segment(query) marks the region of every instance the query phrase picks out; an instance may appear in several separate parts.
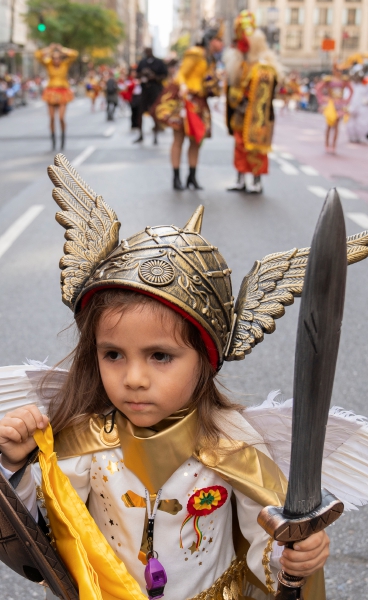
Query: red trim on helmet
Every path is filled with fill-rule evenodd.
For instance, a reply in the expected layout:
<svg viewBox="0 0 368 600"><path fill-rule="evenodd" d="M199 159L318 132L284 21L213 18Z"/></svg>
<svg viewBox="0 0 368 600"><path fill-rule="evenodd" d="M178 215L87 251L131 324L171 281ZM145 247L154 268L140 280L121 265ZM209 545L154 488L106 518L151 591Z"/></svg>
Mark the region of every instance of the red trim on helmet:
<svg viewBox="0 0 368 600"><path fill-rule="evenodd" d="M108 289L125 289L144 294L162 303L176 312L196 326L200 333L207 350L209 359L212 367L217 370L219 366L219 356L217 348L212 338L205 328L193 317L178 306L163 298L147 291L126 286L114 285L106 285L89 290L82 298L80 302L81 309L84 309L90 299L96 292Z"/></svg>

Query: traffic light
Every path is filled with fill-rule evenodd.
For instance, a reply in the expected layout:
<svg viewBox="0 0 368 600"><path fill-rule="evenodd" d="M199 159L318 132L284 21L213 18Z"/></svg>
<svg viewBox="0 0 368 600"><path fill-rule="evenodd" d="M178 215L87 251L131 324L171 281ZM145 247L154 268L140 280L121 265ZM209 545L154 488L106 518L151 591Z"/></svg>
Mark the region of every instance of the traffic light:
<svg viewBox="0 0 368 600"><path fill-rule="evenodd" d="M39 32L43 32L46 31L46 24L45 24L42 16L40 16L39 19L39 23L37 27L37 28Z"/></svg>

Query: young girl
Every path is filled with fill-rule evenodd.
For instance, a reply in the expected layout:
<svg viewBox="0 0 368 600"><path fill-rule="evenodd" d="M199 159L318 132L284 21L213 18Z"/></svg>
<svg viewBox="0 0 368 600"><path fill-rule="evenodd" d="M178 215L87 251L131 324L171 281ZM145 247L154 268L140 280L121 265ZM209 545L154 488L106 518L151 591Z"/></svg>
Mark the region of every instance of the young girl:
<svg viewBox="0 0 368 600"><path fill-rule="evenodd" d="M1 472L8 478L22 467L38 442L40 463L27 468L19 494L33 516L37 519L36 485L39 508L49 522L57 550L77 584L81 599L156 598L180 599L264 599L273 596L280 567L292 575L309 577L305 592L305 599L324 600L323 567L329 554L327 533L316 533L290 550L277 547L256 521L262 506L283 504L287 481L270 456L262 437L251 425L240 410L219 392L214 378L223 361L241 357L248 351L235 313L229 270L221 254L200 235L203 208L198 209L183 229L172 226L150 227L118 244L118 224L115 213L83 182L61 154L48 172L57 188L52 195L63 209L56 218L67 228L65 254L61 262L63 301L75 310L79 339L63 384L49 405L49 419L33 404L11 411L0 422ZM243 324L246 314L240 310L246 294L244 282L236 304ZM57 468L49 422L55 435L55 449L62 474ZM285 267L285 255L273 255L275 263L280 259ZM268 287L271 268L268 262Z"/></svg>

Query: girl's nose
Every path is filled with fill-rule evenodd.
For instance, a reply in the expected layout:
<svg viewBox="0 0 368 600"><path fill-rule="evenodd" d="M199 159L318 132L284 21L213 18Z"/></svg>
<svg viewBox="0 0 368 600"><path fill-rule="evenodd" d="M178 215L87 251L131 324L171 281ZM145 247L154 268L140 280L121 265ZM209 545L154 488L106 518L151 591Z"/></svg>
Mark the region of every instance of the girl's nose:
<svg viewBox="0 0 368 600"><path fill-rule="evenodd" d="M132 361L127 364L124 380L125 386L131 389L135 390L141 388L147 389L149 386L149 380L147 371L146 366L139 361Z"/></svg>

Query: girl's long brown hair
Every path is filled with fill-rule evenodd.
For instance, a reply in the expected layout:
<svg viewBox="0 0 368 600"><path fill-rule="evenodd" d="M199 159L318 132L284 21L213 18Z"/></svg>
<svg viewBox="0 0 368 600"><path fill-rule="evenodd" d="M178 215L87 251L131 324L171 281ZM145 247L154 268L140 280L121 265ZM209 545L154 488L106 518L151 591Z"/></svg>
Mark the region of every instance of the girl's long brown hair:
<svg viewBox="0 0 368 600"><path fill-rule="evenodd" d="M198 329L187 320L155 299L142 294L117 288L105 290L94 294L86 307L76 316L79 338L78 344L72 353L57 366L71 360L71 366L64 386L51 400L49 413L54 434L69 426L86 424L91 416L103 413L114 408L106 393L101 380L98 363L96 345L96 331L101 318L105 311L122 314L127 310L148 305L167 323L170 318L174 328L174 334L180 341L196 350L199 358L198 379L191 403L198 411L198 428L196 439L205 442L206 446L217 446L220 436L228 437L226 433L220 429L215 420L215 409L238 409L239 405L235 405L220 392L215 383L215 372L209 361L207 351Z"/></svg>

